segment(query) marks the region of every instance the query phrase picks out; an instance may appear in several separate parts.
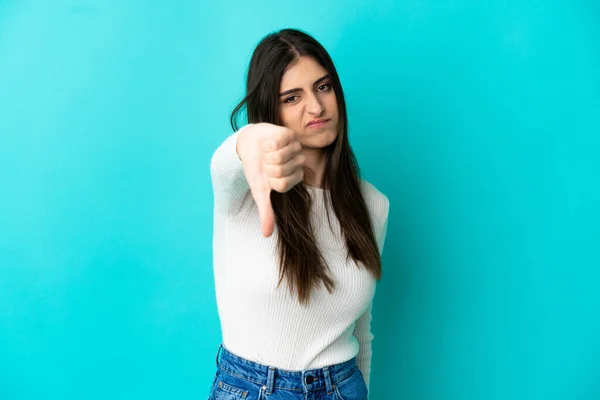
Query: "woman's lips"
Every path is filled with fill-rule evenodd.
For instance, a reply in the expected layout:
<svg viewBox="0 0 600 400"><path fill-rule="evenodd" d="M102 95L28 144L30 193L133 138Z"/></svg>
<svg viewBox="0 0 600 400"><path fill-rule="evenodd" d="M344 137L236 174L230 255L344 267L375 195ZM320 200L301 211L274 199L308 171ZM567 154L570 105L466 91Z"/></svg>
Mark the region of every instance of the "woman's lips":
<svg viewBox="0 0 600 400"><path fill-rule="evenodd" d="M326 125L330 120L331 119L324 119L315 121L309 123L307 127L312 128L319 128Z"/></svg>

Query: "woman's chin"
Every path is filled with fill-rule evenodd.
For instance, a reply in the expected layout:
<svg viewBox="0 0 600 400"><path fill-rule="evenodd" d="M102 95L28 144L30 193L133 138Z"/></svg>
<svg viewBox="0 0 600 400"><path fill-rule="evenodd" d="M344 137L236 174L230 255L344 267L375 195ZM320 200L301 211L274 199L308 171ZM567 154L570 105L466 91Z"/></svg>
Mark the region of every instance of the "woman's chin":
<svg viewBox="0 0 600 400"><path fill-rule="evenodd" d="M320 132L315 133L309 138L305 138L309 140L302 141L304 147L309 148L324 148L334 143L337 137L337 132L331 129L327 129Z"/></svg>

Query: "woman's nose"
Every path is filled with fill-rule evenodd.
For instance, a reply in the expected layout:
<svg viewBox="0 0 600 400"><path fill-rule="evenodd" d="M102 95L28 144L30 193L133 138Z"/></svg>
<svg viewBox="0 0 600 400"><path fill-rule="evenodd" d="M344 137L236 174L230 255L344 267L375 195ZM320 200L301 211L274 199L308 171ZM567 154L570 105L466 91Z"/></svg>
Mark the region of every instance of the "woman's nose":
<svg viewBox="0 0 600 400"><path fill-rule="evenodd" d="M314 95L310 97L307 107L309 113L316 116L317 117L321 116L324 112L324 108L320 101L319 101L318 97Z"/></svg>

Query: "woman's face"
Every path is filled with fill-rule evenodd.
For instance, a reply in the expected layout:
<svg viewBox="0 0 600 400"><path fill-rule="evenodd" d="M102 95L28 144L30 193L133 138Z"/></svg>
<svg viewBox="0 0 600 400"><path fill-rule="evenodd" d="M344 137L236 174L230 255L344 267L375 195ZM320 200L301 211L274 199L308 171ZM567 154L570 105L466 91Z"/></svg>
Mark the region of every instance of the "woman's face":
<svg viewBox="0 0 600 400"><path fill-rule="evenodd" d="M311 58L302 56L297 62L289 66L284 73L280 84L279 111L282 124L295 132L299 141L305 148L314 149L321 149L333 143L337 137L338 119L338 109L336 97L327 71ZM312 124L317 120L325 120L321 123Z"/></svg>

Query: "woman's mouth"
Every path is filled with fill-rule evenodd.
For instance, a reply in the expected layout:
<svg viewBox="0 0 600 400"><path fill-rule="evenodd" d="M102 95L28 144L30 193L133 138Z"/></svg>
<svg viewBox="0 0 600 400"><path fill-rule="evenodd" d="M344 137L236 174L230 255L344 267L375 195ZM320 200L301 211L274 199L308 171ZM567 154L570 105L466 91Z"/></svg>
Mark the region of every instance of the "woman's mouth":
<svg viewBox="0 0 600 400"><path fill-rule="evenodd" d="M311 121L307 124L308 129L309 128L319 128L324 126L331 120L329 119L319 119Z"/></svg>

